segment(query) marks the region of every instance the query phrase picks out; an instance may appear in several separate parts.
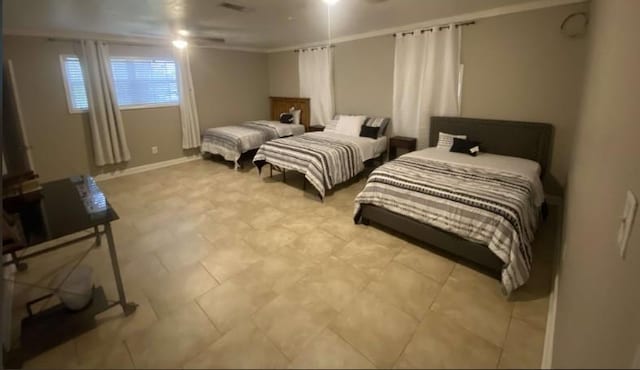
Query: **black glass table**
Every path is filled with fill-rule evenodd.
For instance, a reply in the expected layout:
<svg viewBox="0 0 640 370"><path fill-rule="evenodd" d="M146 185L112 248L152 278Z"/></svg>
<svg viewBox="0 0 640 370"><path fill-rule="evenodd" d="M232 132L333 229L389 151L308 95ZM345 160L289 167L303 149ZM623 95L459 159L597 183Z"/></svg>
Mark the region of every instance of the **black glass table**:
<svg viewBox="0 0 640 370"><path fill-rule="evenodd" d="M37 200L16 205L3 202L4 211L19 214L24 239L21 243L3 248L2 254L11 257L3 265L15 265L19 271L28 268L26 260L90 239L95 238L96 245L100 247L102 236L106 237L110 258L118 294L118 300L108 304L101 288L94 288L94 305L79 316L93 316L109 308L120 305L127 316L136 310L137 304L127 301L120 272L114 239L112 233L111 222L118 220L119 216L111 206L93 178L89 176L78 176L42 184L41 195ZM56 319L58 325L73 326L68 317L78 314L69 315L69 311L61 308L44 311L41 316L54 317L57 312L67 313L64 319ZM54 241L84 231L89 231L71 239L64 238L58 244ZM44 347L40 345L37 351L30 350L29 356L47 348L50 344ZM47 242L55 243L45 248L33 248ZM32 316L23 320L23 330L26 320L36 321ZM50 331L51 326L39 325ZM65 335L61 335L59 339L64 339Z"/></svg>

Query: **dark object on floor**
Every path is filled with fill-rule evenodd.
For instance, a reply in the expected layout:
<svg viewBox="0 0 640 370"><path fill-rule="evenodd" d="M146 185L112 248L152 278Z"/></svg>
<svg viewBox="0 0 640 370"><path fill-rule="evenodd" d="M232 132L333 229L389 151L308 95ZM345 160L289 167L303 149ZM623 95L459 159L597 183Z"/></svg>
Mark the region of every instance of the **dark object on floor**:
<svg viewBox="0 0 640 370"><path fill-rule="evenodd" d="M389 160L393 160L393 159L397 158L397 148L403 149L407 152L411 152L416 150L417 142L417 138L399 136L395 136L390 139L389 146Z"/></svg>

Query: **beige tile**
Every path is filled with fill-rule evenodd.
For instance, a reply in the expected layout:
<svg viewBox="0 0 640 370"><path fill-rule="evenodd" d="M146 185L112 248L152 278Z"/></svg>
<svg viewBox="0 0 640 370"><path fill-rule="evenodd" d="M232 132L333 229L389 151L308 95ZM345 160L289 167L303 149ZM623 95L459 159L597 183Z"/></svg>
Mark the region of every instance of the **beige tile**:
<svg viewBox="0 0 640 370"><path fill-rule="evenodd" d="M269 369L278 369L286 367L288 360L264 334L249 321L235 328L227 333L193 358L184 364L184 368L221 369L239 368L248 369L254 368Z"/></svg>
<svg viewBox="0 0 640 370"><path fill-rule="evenodd" d="M302 235L318 229L318 227L321 223L325 221L325 218L315 214L307 213L298 214L296 209L294 214L287 214L284 218L280 220L280 226L281 226Z"/></svg>
<svg viewBox="0 0 640 370"><path fill-rule="evenodd" d="M218 332L201 309L194 304L188 304L164 318L145 330L130 337L125 341L130 352L136 368L174 368L182 366L184 362L193 357L207 347L220 336Z"/></svg>
<svg viewBox="0 0 640 370"><path fill-rule="evenodd" d="M333 256L327 259L321 264L312 268L307 275L302 278L297 284L304 289L320 297L335 309L340 311L363 290L369 278L366 274L347 263Z"/></svg>
<svg viewBox="0 0 640 370"><path fill-rule="evenodd" d="M167 228L160 228L160 229L138 234L136 237L124 243L115 244L119 260L124 261L134 259L151 252L165 245L170 245L175 243L175 238Z"/></svg>
<svg viewBox="0 0 640 370"><path fill-rule="evenodd" d="M326 258L343 247L346 243L345 241L323 230L319 229L305 233L290 244L290 246L302 254L314 259L322 259Z"/></svg>
<svg viewBox="0 0 640 370"><path fill-rule="evenodd" d="M176 271L199 262L204 259L215 250L212 244L203 237L197 234L190 234L179 237L175 244L162 247L155 252L164 266L170 271Z"/></svg>
<svg viewBox="0 0 640 370"><path fill-rule="evenodd" d="M540 368L542 359L542 355L544 344L544 330L536 328L523 321L514 318L510 324L499 365L500 368Z"/></svg>
<svg viewBox="0 0 640 370"><path fill-rule="evenodd" d="M374 243L367 239L357 239L350 242L342 248L336 254L337 257L365 272L373 278L379 277L383 270L394 257L397 252L396 250Z"/></svg>
<svg viewBox="0 0 640 370"><path fill-rule="evenodd" d="M549 303L549 296L540 297L525 296L519 295L514 303L513 317L521 320L541 330L545 330L546 326Z"/></svg>
<svg viewBox="0 0 640 370"><path fill-rule="evenodd" d="M81 350L77 349L79 368L112 369L129 369L134 368L134 366L124 341L100 345L89 348L85 347Z"/></svg>
<svg viewBox="0 0 640 370"><path fill-rule="evenodd" d="M436 282L398 263L392 262L386 268L379 279L372 282L366 289L375 294L380 298L394 305L409 314L417 320L420 320L424 314L429 308L438 293L440 289L440 285Z"/></svg>
<svg viewBox="0 0 640 370"><path fill-rule="evenodd" d="M390 230L385 230L379 229L375 227L367 227L362 234L362 237L370 240L378 244L380 244L390 248L402 248L411 245L410 243L396 235L396 233Z"/></svg>
<svg viewBox="0 0 640 370"><path fill-rule="evenodd" d="M266 305L253 316L255 322L289 359L295 357L308 341L321 332L335 315L336 311L326 304L318 297L308 292L301 290L289 290Z"/></svg>
<svg viewBox="0 0 640 370"><path fill-rule="evenodd" d="M329 329L325 329L322 333L305 346L298 355L289 363L289 368L296 369L373 369L376 367L349 344Z"/></svg>
<svg viewBox="0 0 640 370"><path fill-rule="evenodd" d="M276 253L284 251L298 236L295 232L279 227L266 230L259 230L250 232L243 234L244 239L257 251L261 253Z"/></svg>
<svg viewBox="0 0 640 370"><path fill-rule="evenodd" d="M227 282L211 290L197 299L198 303L220 331L226 332L238 325L249 320L252 314L275 298L276 294L272 292L268 292L261 294L251 294L242 287L232 282Z"/></svg>
<svg viewBox="0 0 640 370"><path fill-rule="evenodd" d="M202 295L218 284L210 274L200 265L192 265L171 273L165 277L157 280L153 285L149 285L144 288L144 292L148 297L154 310L160 317L177 308L182 307L187 303Z"/></svg>
<svg viewBox="0 0 640 370"><path fill-rule="evenodd" d="M253 294L261 294L273 291L277 293L284 291L293 285L308 273L312 266L310 263L301 256L295 254L295 251L291 250L289 254L264 255L260 260L241 272L234 276L229 280L238 284Z"/></svg>
<svg viewBox="0 0 640 370"><path fill-rule="evenodd" d="M262 259L262 257L250 247L245 241L225 239L213 243L217 246L215 250L202 260L202 263L209 273L215 277L217 281L222 282L241 272Z"/></svg>
<svg viewBox="0 0 640 370"><path fill-rule="evenodd" d="M196 229L197 232L206 238L206 239L215 244L216 241L227 238L231 238L237 235L242 235L253 231L254 229L243 221L233 218L220 221L208 216L207 220L203 221Z"/></svg>
<svg viewBox="0 0 640 370"><path fill-rule="evenodd" d="M501 292L501 283L497 280L463 266L457 265L433 304L431 309L457 321L460 325L477 334L499 347L503 344L514 305Z"/></svg>
<svg viewBox="0 0 640 370"><path fill-rule="evenodd" d="M371 293L363 292L330 324L330 329L343 338L369 359L373 364L380 368L388 368L392 367L413 335L418 322L409 315L392 305L381 300Z"/></svg>
<svg viewBox="0 0 640 370"><path fill-rule="evenodd" d="M340 215L335 217L329 218L323 223L319 226L324 230L337 236L346 241L350 241L354 239L362 233L367 227L363 225L356 225L351 217L343 215Z"/></svg>
<svg viewBox="0 0 640 370"><path fill-rule="evenodd" d="M278 224L276 231L279 227L279 222L285 215L285 213L273 207L261 208L258 212L254 204L252 208L252 216L248 222L250 226L258 230L265 230L274 227Z"/></svg>
<svg viewBox="0 0 640 370"><path fill-rule="evenodd" d="M434 312L430 312L424 317L411 341L407 346L401 358L396 366L398 368L495 368L500 354L500 348L463 328L453 320Z"/></svg>
<svg viewBox="0 0 640 370"><path fill-rule="evenodd" d="M401 250L399 254L395 256L394 260L424 275L441 283L445 282L455 266L455 262L424 249L416 246L407 246Z"/></svg>

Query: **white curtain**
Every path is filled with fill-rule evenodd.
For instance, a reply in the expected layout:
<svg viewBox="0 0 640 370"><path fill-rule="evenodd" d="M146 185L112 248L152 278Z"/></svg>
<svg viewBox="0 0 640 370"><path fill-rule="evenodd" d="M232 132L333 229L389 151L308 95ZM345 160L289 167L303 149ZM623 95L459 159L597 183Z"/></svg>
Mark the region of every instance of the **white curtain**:
<svg viewBox="0 0 640 370"><path fill-rule="evenodd" d="M88 40L81 41L83 67L85 71L85 83L88 102L88 107L95 164L99 166L124 162L130 160L130 154L120 111L118 104L114 86L108 47L107 43Z"/></svg>
<svg viewBox="0 0 640 370"><path fill-rule="evenodd" d="M332 65L333 61L332 52L330 47L322 48L306 49L298 52L300 91L301 96L310 98L310 123L314 126L324 126L333 118L334 112L333 69Z"/></svg>
<svg viewBox="0 0 640 370"><path fill-rule="evenodd" d="M426 148L428 144L430 117L440 115L450 116L459 114L458 86L460 59L460 30L451 24L448 28L441 30L437 27L429 31L422 32L418 30L412 33L396 34L394 76L392 130L394 134L418 138L418 148Z"/></svg>
<svg viewBox="0 0 640 370"><path fill-rule="evenodd" d="M175 55L178 66L179 80L180 106L182 133L182 149L198 148L201 144L201 136L194 89L193 85L188 48L178 49L176 48Z"/></svg>

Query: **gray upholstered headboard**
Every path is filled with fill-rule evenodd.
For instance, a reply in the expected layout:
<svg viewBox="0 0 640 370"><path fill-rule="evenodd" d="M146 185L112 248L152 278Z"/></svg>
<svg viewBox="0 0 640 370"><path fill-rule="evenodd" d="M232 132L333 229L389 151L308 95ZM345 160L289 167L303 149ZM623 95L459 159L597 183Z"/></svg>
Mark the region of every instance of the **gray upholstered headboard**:
<svg viewBox="0 0 640 370"><path fill-rule="evenodd" d="M457 117L431 117L429 146L436 146L439 132L467 135L469 140L479 141L483 152L524 158L536 161L541 165L543 176L549 168L551 157L551 143L553 132L553 126L547 123L542 123L481 119Z"/></svg>

